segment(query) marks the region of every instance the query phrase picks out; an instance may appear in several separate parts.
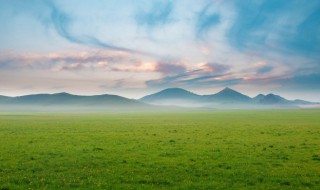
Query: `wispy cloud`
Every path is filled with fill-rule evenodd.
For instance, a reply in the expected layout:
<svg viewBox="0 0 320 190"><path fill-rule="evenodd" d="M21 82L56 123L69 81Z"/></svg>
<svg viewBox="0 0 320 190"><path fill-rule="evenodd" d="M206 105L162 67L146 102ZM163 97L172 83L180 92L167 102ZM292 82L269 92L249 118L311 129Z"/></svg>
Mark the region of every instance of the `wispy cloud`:
<svg viewBox="0 0 320 190"><path fill-rule="evenodd" d="M188 69L185 67L183 67L183 72L177 72L170 75L166 71L167 75L162 76L162 78L154 80L147 81L146 84L151 87L187 87L208 86L217 84L226 85L230 86L239 83L242 79L235 76L231 73L227 73L231 68L231 66L222 64L214 63L203 63L205 64L200 64L196 67L192 69ZM182 70L182 68L178 68Z"/></svg>
<svg viewBox="0 0 320 190"><path fill-rule="evenodd" d="M82 36L74 34L71 31L72 24L74 23L74 19L71 15L64 11L52 0L45 0L44 2L48 9L50 13L50 17L45 21L49 21L53 24L52 25L58 34L63 38L73 43L105 49L119 51L141 54L151 55L150 53L142 52L140 51L118 46L108 43L104 42L93 36L89 34ZM47 25L47 23L44 24Z"/></svg>
<svg viewBox="0 0 320 190"><path fill-rule="evenodd" d="M231 68L231 66L230 65L215 63L206 63L199 66L205 71L209 73L216 74L222 74L230 70Z"/></svg>
<svg viewBox="0 0 320 190"><path fill-rule="evenodd" d="M282 85L283 90L289 89L292 90L299 89L303 91L317 91L317 89L320 89L320 82L319 84L320 79L320 75L319 73L315 73L313 74L302 74L298 75L288 78L283 79L278 81L278 83Z"/></svg>
<svg viewBox="0 0 320 190"><path fill-rule="evenodd" d="M200 87L202 88L206 87L219 86L223 87L224 86L232 86L238 84L239 84L244 80L241 78L237 78L229 74L215 75L207 75L199 76L199 74L195 75L191 73L186 73L178 75L170 76L169 76L159 79L146 81L146 85L149 87L156 88L180 87L198 88Z"/></svg>
<svg viewBox="0 0 320 190"><path fill-rule="evenodd" d="M187 69L186 66L185 66L177 61L167 60L163 60L158 62L156 67L155 70L155 71L160 72L166 75L179 74L185 73Z"/></svg>
<svg viewBox="0 0 320 190"><path fill-rule="evenodd" d="M263 0L261 1L236 1L234 6L236 14L232 25L226 34L230 44L240 50L252 50L259 51L276 52L280 54L290 54L311 55L319 58L320 46L320 39L317 32L320 28L318 21L320 18L320 6L319 1L315 0L308 1L308 6L302 1L289 1L291 2L272 0Z"/></svg>
<svg viewBox="0 0 320 190"><path fill-rule="evenodd" d="M148 72L161 73L164 75L180 74L185 72L187 68L181 62L164 59L159 61L153 60L139 56L138 57L129 53L118 51L118 52L107 50L91 50L93 51L88 51L69 53L51 53L47 54L31 53L18 53L10 52L0 53L0 68L4 70L30 69L43 70L49 69L53 71L70 71L93 70L99 70L103 69L118 72Z"/></svg>
<svg viewBox="0 0 320 190"><path fill-rule="evenodd" d="M203 7L203 9L197 14L196 31L196 36L199 38L203 38L211 28L220 23L220 15L213 10L212 9L213 3L210 3Z"/></svg>
<svg viewBox="0 0 320 190"><path fill-rule="evenodd" d="M113 66L112 65L110 69L113 71L126 72L155 72L156 70L156 64L153 62L135 61L137 62L135 62L131 64L118 64Z"/></svg>
<svg viewBox="0 0 320 190"><path fill-rule="evenodd" d="M168 23L172 22L172 17L171 19L172 12L174 9L174 2L170 0L167 0L163 1L159 1L151 2L151 6L147 8L140 8L136 14L135 17L136 23L141 26L144 26L150 29L155 27L162 26Z"/></svg>
<svg viewBox="0 0 320 190"><path fill-rule="evenodd" d="M103 50L105 51L96 51L86 52L88 51L73 53L51 53L47 54L31 53L17 53L9 52L0 54L0 66L3 70L30 69L40 69L44 70L48 69L58 71L70 70L95 69L107 69L113 64L121 63L125 62L129 64L132 64L139 61L129 53L109 51Z"/></svg>
<svg viewBox="0 0 320 190"><path fill-rule="evenodd" d="M257 70L257 74L262 74L271 72L274 68L271 66L264 66L262 67Z"/></svg>

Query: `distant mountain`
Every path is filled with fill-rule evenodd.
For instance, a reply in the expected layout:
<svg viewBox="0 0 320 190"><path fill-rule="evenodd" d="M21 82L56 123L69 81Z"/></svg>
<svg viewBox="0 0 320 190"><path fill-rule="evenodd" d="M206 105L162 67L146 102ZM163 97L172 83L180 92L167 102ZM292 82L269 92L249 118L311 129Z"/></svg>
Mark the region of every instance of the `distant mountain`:
<svg viewBox="0 0 320 190"><path fill-rule="evenodd" d="M253 98L252 99L254 103L259 103L263 98L264 100L265 96L266 95L260 94L258 95Z"/></svg>
<svg viewBox="0 0 320 190"><path fill-rule="evenodd" d="M11 97L3 96L0 95L0 103L8 101L10 98Z"/></svg>
<svg viewBox="0 0 320 190"><path fill-rule="evenodd" d="M293 103L280 96L272 94L269 94L260 99L257 103L264 104L288 104Z"/></svg>
<svg viewBox="0 0 320 190"><path fill-rule="evenodd" d="M115 95L103 94L105 95L82 96L65 93L47 94L37 94L14 97L0 96L0 109L5 111L12 108L23 108L27 109L37 107L48 109L54 108L58 110L61 108L84 109L102 110L109 109L120 108L136 110L141 108L144 109L180 109L183 107L201 109L238 109L247 108L245 109L275 108L316 107L320 106L320 104L297 99L298 100L288 100L278 95L272 94L268 94L266 95L260 94L253 98L249 97L228 87L215 94L207 95L199 95L180 88L169 88L153 94L144 97L138 100L130 99ZM165 107L157 106L160 105Z"/></svg>
<svg viewBox="0 0 320 190"><path fill-rule="evenodd" d="M198 103L201 101L201 96L180 88L169 88L150 95L148 95L138 100L147 103L162 105L188 105Z"/></svg>
<svg viewBox="0 0 320 190"><path fill-rule="evenodd" d="M292 100L288 100L278 95L272 94L273 93L266 95L260 94L253 98L253 100L255 103L267 105L302 105L306 105L317 104L317 103L305 101L303 100L299 100L299 99L291 101Z"/></svg>
<svg viewBox="0 0 320 190"><path fill-rule="evenodd" d="M250 97L227 87L215 94L207 95L199 95L180 88L172 88L166 89L156 93L146 96L140 99L140 101L152 104L161 105L172 105L188 107L202 107L229 108L244 107L248 107L252 108L261 106L292 107L300 105L317 104L301 100L297 100L291 101L284 98L278 95L272 94L268 94L266 95L260 94L253 98Z"/></svg>
<svg viewBox="0 0 320 190"><path fill-rule="evenodd" d="M205 101L212 102L229 103L249 103L253 100L250 97L240 93L234 90L227 87L228 88L226 88L215 94L202 96L207 100Z"/></svg>
<svg viewBox="0 0 320 190"><path fill-rule="evenodd" d="M307 101L298 99L292 101L296 104L303 105L318 104L316 103Z"/></svg>
<svg viewBox="0 0 320 190"><path fill-rule="evenodd" d="M203 106L220 103L218 104L241 103L251 103L251 98L236 91L229 88L226 88L219 92L215 94L209 95L199 95L180 88L169 88L153 94L144 97L139 100L150 104L164 105L171 105L188 106L192 105L193 106Z"/></svg>
<svg viewBox="0 0 320 190"><path fill-rule="evenodd" d="M106 107L104 108L113 107L147 107L148 105L133 99L128 99L120 96L114 95L110 95L106 94L104 95L84 96L74 95L66 93L57 93L55 94L39 94L22 96L14 97L0 97L0 102L2 105L25 106L75 106L98 107Z"/></svg>

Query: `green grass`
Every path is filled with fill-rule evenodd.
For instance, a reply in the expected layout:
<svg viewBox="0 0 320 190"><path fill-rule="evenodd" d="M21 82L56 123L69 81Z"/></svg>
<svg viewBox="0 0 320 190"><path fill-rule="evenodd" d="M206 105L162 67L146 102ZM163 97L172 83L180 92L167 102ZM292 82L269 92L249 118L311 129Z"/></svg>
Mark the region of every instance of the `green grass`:
<svg viewBox="0 0 320 190"><path fill-rule="evenodd" d="M155 189L318 189L320 185L320 110L269 110L267 111L209 111L142 113L55 114L0 114L0 189Z"/></svg>

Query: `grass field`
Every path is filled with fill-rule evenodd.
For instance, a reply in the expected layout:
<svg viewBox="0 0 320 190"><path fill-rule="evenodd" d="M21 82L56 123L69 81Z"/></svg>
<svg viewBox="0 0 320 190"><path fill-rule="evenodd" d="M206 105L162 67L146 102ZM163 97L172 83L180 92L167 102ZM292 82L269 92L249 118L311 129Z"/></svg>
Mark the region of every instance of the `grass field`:
<svg viewBox="0 0 320 190"><path fill-rule="evenodd" d="M136 113L40 114L0 114L0 189L144 189L320 189L320 110L273 110L261 111L201 111Z"/></svg>

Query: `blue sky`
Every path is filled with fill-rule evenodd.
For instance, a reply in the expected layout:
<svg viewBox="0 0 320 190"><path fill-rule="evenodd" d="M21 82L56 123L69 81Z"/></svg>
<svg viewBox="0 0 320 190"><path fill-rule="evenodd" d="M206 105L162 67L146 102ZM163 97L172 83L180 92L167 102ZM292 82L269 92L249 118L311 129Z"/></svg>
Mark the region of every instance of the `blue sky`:
<svg viewBox="0 0 320 190"><path fill-rule="evenodd" d="M52 93L64 91L77 94L117 94L132 98L136 98L169 87L181 87L200 94L214 93L227 86L233 88L251 96L261 93L276 93L291 99L299 98L316 101L320 101L320 1L316 0L305 1L301 0L233 0L228 1L218 0L121 0L116 1L84 0L27 0L0 0L0 94L13 96L32 93Z"/></svg>

